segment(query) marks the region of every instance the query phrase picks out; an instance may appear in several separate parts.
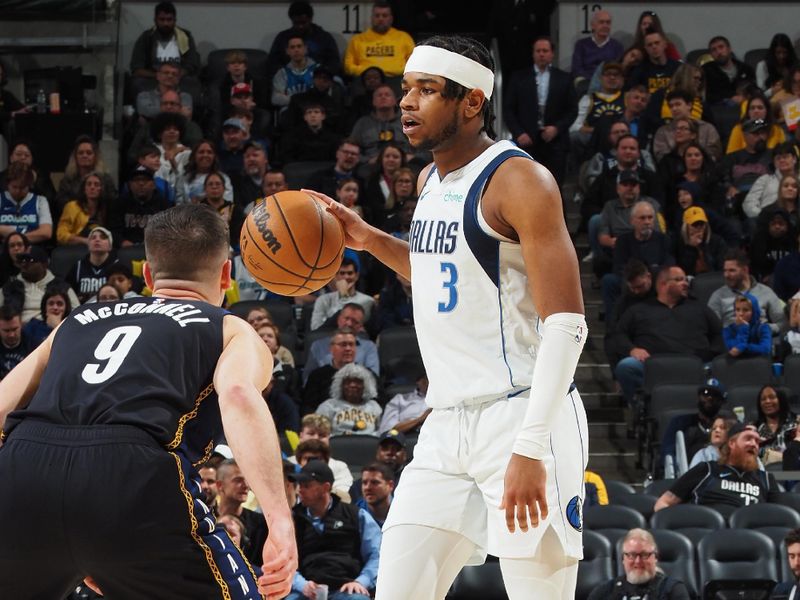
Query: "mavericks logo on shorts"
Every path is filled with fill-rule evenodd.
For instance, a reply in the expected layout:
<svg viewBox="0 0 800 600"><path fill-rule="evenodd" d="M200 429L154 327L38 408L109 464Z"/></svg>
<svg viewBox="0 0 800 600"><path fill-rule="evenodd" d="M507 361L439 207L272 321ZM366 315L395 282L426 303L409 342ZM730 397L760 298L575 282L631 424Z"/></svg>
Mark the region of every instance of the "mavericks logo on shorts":
<svg viewBox="0 0 800 600"><path fill-rule="evenodd" d="M575 530L581 532L582 530L582 501L579 496L575 496L568 502L566 510L566 516L569 523Z"/></svg>

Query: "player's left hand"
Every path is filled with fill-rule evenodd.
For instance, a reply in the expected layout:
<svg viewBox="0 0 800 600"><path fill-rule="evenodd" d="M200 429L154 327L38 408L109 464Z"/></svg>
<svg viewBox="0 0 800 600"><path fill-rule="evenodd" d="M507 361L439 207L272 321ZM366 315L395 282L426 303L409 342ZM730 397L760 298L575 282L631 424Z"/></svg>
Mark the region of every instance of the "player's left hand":
<svg viewBox="0 0 800 600"><path fill-rule="evenodd" d="M103 594L99 586L93 578L89 576L86 576L83 581L85 585L98 595L102 596Z"/></svg>
<svg viewBox="0 0 800 600"><path fill-rule="evenodd" d="M263 563L262 568L263 574L258 580L259 593L266 596L267 600L279 600L290 594L292 581L298 565L298 559L295 534L291 518L276 518L271 519L269 526L269 534L263 549Z"/></svg>
<svg viewBox="0 0 800 600"><path fill-rule="evenodd" d="M548 515L548 507L546 497L546 481L547 475L545 467L542 461L525 457L517 454L512 454L506 470L504 485L504 491L500 509L505 511L506 522L509 532L513 533L518 525L521 531L528 532L530 516L530 527L538 527L540 520L546 519Z"/></svg>
<svg viewBox="0 0 800 600"><path fill-rule="evenodd" d="M362 585L358 581L354 581L343 584L339 591L344 593L357 594L368 596L370 592Z"/></svg>

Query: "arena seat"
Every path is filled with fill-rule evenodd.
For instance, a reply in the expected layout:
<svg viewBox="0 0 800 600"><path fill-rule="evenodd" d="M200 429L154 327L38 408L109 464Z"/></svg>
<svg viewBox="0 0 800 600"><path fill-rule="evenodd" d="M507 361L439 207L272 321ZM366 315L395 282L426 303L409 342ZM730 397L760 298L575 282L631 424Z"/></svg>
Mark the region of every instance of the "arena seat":
<svg viewBox="0 0 800 600"><path fill-rule="evenodd" d="M499 563L497 560L487 560L483 565L473 566L465 566L460 572L447 596L447 600L508 600L503 581Z"/></svg>
<svg viewBox="0 0 800 600"><path fill-rule="evenodd" d="M771 359L765 356L760 356L749 358L732 358L726 354L713 358L711 369L713 376L720 380L727 387L742 385L763 385L771 382L773 374Z"/></svg>
<svg viewBox="0 0 800 600"><path fill-rule="evenodd" d="M800 515L795 509L775 503L760 503L742 507L734 511L729 518L730 528L753 529L764 527L784 527L788 529L800 527Z"/></svg>
<svg viewBox="0 0 800 600"><path fill-rule="evenodd" d="M576 600L585 600L596 587L613 578L614 574L614 556L611 544L606 537L594 531L584 530L583 535L584 557L579 563L577 583L575 596Z"/></svg>
<svg viewBox="0 0 800 600"><path fill-rule="evenodd" d="M622 503L619 501L622 500L629 495L637 493L635 489L631 484L616 480L604 480L610 504Z"/></svg>
<svg viewBox="0 0 800 600"><path fill-rule="evenodd" d="M800 355L795 354L789 356L784 359L784 383L791 391L791 395L800 396Z"/></svg>
<svg viewBox="0 0 800 600"><path fill-rule="evenodd" d="M691 355L666 354L651 356L644 364L644 382L643 387L646 394L651 394L656 386L667 384L692 384L701 385L704 380L703 362L699 357Z"/></svg>
<svg viewBox="0 0 800 600"><path fill-rule="evenodd" d="M131 268L134 261L144 261L146 258L144 244L136 244L131 246L122 247L117 250L117 257L119 262L126 265Z"/></svg>
<svg viewBox="0 0 800 600"><path fill-rule="evenodd" d="M620 497L616 504L634 509L643 516L647 522L654 513L654 505L657 499L653 496L646 494L628 494L628 495Z"/></svg>
<svg viewBox="0 0 800 600"><path fill-rule="evenodd" d="M653 496L657 499L666 491L671 488L675 481L674 479L661 479L652 481L644 490L645 494Z"/></svg>
<svg viewBox="0 0 800 600"><path fill-rule="evenodd" d="M315 173L333 166L333 162L329 161L294 161L286 164L283 169L287 184L289 189L297 190L308 186L309 178Z"/></svg>
<svg viewBox="0 0 800 600"><path fill-rule="evenodd" d="M717 530L714 535L708 535L699 542L697 554L700 579L707 586L713 582L726 582L714 584L718 589L740 589L744 584L740 583L742 579L778 582L778 576L773 543L766 535L753 531L738 529Z"/></svg>
<svg viewBox="0 0 800 600"><path fill-rule="evenodd" d="M331 455L337 459L345 462L353 473L360 472L361 468L374 460L379 438L371 435L337 435L330 438L330 443Z"/></svg>
<svg viewBox="0 0 800 600"><path fill-rule="evenodd" d="M631 528L646 528L646 522L643 516L636 510L627 506L615 505L595 505L584 510L584 529L593 531L606 537L613 547L619 538L625 535Z"/></svg>
<svg viewBox="0 0 800 600"><path fill-rule="evenodd" d="M800 512L800 493L794 492L781 492L776 494L774 504L778 504L790 507L799 512Z"/></svg>
<svg viewBox="0 0 800 600"><path fill-rule="evenodd" d="M715 533L726 528L726 521L720 513L708 507L691 504L679 504L654 513L650 521L652 529L660 529L673 531L683 534L695 544L698 543L710 533Z"/></svg>
<svg viewBox="0 0 800 600"><path fill-rule="evenodd" d="M55 247L50 255L49 269L57 277L64 279L74 264L80 259L89 254L87 246L83 244L76 244L72 245L60 245Z"/></svg>
<svg viewBox="0 0 800 600"><path fill-rule="evenodd" d="M715 290L721 287L725 284L722 272L716 271L699 274L694 277L690 285L690 294L703 304L707 304L708 300Z"/></svg>

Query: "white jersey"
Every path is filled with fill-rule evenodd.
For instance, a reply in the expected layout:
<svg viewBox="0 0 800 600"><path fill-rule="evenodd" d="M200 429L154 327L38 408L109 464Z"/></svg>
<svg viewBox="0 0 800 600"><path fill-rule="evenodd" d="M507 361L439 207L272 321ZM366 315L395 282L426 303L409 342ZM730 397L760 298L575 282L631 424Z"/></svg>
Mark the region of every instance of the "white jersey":
<svg viewBox="0 0 800 600"><path fill-rule="evenodd" d="M507 140L494 144L465 166L441 178L434 168L423 186L410 229L409 238L415 326L423 359L429 380L428 403L432 408L446 408L459 405L468 400L496 397L530 387L540 337L537 330L539 320L530 293L520 245L491 230L480 212L480 200L487 181L501 163L512 157L531 157ZM530 190L520 190L517 202L531 201Z"/></svg>

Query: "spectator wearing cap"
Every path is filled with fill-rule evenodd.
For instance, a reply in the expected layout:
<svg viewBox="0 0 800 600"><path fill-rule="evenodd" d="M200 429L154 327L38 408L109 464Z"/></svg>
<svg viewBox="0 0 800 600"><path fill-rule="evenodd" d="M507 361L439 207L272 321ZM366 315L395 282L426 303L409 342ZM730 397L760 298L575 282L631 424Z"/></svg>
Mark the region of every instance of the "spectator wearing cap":
<svg viewBox="0 0 800 600"><path fill-rule="evenodd" d="M574 87L569 74L553 66L555 46L549 36L534 40L532 47L534 67L515 72L512 76L509 87L503 95L503 114L514 141L552 172L556 180L560 185L566 166L566 159L569 148L569 128L577 115L577 100Z"/></svg>
<svg viewBox="0 0 800 600"><path fill-rule="evenodd" d="M648 202L652 205L657 215L660 209L657 201L641 193L641 181L636 171L632 170L620 170L617 175L616 194L615 198L606 202L601 213L590 221L589 230L590 243L592 246L594 271L599 277L613 268L613 253L618 237L633 230L631 223L631 212L634 205L641 200ZM656 230L662 230L660 224L657 219L654 225Z"/></svg>
<svg viewBox="0 0 800 600"><path fill-rule="evenodd" d="M784 303L769 286L759 283L750 273L750 260L748 254L740 250L731 250L724 256L723 273L725 284L713 292L709 298L708 304L722 322L723 327L727 327L736 321L734 303L737 298L744 294L749 294L755 297L762 310L762 321L768 324L773 335L777 335L786 328L787 323L784 308Z"/></svg>
<svg viewBox="0 0 800 600"><path fill-rule="evenodd" d="M353 77L360 75L364 70L372 66L380 67L387 77L392 78L401 76L406 62L414 49L414 42L409 34L393 27L394 18L391 5L387 2L374 2L371 14L371 26L365 31L354 35L349 41L344 58L344 74Z"/></svg>
<svg viewBox="0 0 800 600"><path fill-rule="evenodd" d="M113 249L113 236L109 230L101 226L96 226L89 233L87 239L88 252L85 256L77 260L66 275L66 281L76 293L81 303L85 302L97 293L102 285L108 281L108 268L118 261Z"/></svg>
<svg viewBox="0 0 800 600"><path fill-rule="evenodd" d="M362 496L355 504L360 508L367 510L381 528L387 518L395 487L393 470L387 465L383 463L373 462L362 469L361 483L362 489Z"/></svg>
<svg viewBox="0 0 800 600"><path fill-rule="evenodd" d="M334 479L331 469L322 461L310 461L294 476L299 486L300 504L294 507L293 513L298 552L299 564L292 586L292 592L285 600L303 600L315 598L320 585L328 586L330 600L368 600L376 584L381 536L380 528L366 510L343 502L330 492Z"/></svg>
<svg viewBox="0 0 800 600"><path fill-rule="evenodd" d="M691 503L712 507L727 516L740 507L758 503L775 501L780 490L772 474L760 469L758 460L759 436L755 428L736 422L729 428L727 440L720 450L720 458L718 462L710 461L696 465L675 481L671 488L658 499L655 505L655 512L682 503Z"/></svg>
<svg viewBox="0 0 800 600"><path fill-rule="evenodd" d="M738 92L741 83L755 83L755 73L753 68L735 57L728 39L720 34L711 38L708 45L708 49L713 59L702 66L706 81L706 96L709 104L727 104L739 107L744 98Z"/></svg>
<svg viewBox="0 0 800 600"><path fill-rule="evenodd" d="M691 596L684 582L666 574L658 566L659 554L656 542L652 534L644 529L635 528L630 530L622 539L621 550L623 574L595 588L588 597L588 600L628 599L677 600L689 600Z"/></svg>
<svg viewBox="0 0 800 600"><path fill-rule="evenodd" d="M675 251L676 263L689 275L693 276L702 273L723 270L724 261L728 248L721 236L711 230L706 213L703 209L697 206L691 206L684 211L682 219L683 223L680 229L677 239Z"/></svg>
<svg viewBox="0 0 800 600"><path fill-rule="evenodd" d="M712 230L720 235L730 247L738 247L741 242L741 236L737 227L708 205L704 198L708 198L709 185L703 186L695 181L684 180L677 183L676 190L671 196L678 201L673 203L673 211L669 216L670 230L673 235L677 235L683 222L683 213L690 207L698 207L703 209L707 216ZM691 145L686 152L700 151L699 146ZM709 184L714 183L707 180Z"/></svg>
<svg viewBox="0 0 800 600"><path fill-rule="evenodd" d="M260 77L255 76L248 68L248 56L243 50L231 50L225 54L226 74L215 90L219 96L220 108L218 112L224 115L231 106L231 99L234 94L234 87L245 85L249 88L254 104L262 108L268 107L268 83Z"/></svg>
<svg viewBox="0 0 800 600"><path fill-rule="evenodd" d="M651 355L664 354L677 354L694 355L706 362L724 351L719 319L706 305L688 295L689 284L683 269L677 266L670 266L660 270L656 277L656 297L630 306L621 316L608 345L610 355L623 357L613 369L628 404L633 404L635 392L640 388L644 378L644 364Z"/></svg>
<svg viewBox="0 0 800 600"><path fill-rule="evenodd" d="M11 370L24 360L33 349L29 341L23 332L20 309L9 304L1 304L0 309L0 381L4 378Z"/></svg>
<svg viewBox="0 0 800 600"><path fill-rule="evenodd" d="M686 146L691 142L697 142L708 155L717 161L722 155L722 149L720 137L715 127L706 121L692 118L692 109L695 97L690 93L682 90L672 90L666 94L666 101L672 116L672 121L658 128L653 139L653 150L656 160L659 161L670 152L677 151L678 155L682 157ZM688 130L678 130L679 125L691 121L696 128L696 135L694 139L690 139L686 134Z"/></svg>
<svg viewBox="0 0 800 600"><path fill-rule="evenodd" d="M327 67L319 66L314 71L311 87L304 92L294 94L291 98L288 108L281 114L280 123L283 130L302 124L305 106L315 103L319 103L324 107L326 115L326 125L338 133L349 131L351 122L347 117L349 113L345 107L345 90L338 82L333 79L333 74Z"/></svg>
<svg viewBox="0 0 800 600"><path fill-rule="evenodd" d="M774 170L770 173L762 175L755 181L745 197L742 206L745 215L750 218L756 218L766 206L777 203L782 180L787 177L792 177L796 187L798 174L798 160L796 146L791 142L785 142L776 146L772 151L772 161Z"/></svg>
<svg viewBox="0 0 800 600"><path fill-rule="evenodd" d="M662 459L669 455L675 456L677 431L683 432L687 457L693 457L708 444L713 425L718 414L725 405L727 395L724 387L718 379L712 377L707 379L702 385L697 388L697 409L696 413L678 415L670 419L662 435L661 450Z"/></svg>
<svg viewBox="0 0 800 600"><path fill-rule="evenodd" d="M742 124L742 129L744 136L745 148L726 155L719 164L719 172L721 183L724 188L728 209L734 209L742 201L752 186L759 177L769 173L772 162L771 152L767 150L766 144L769 133L769 126L764 119L749 119Z"/></svg>
<svg viewBox="0 0 800 600"><path fill-rule="evenodd" d="M249 137L249 133L247 128L241 119L237 118L229 118L224 121L222 129L222 139L218 153L218 157L221 169L230 176L234 176L243 170L244 165L244 147L245 143Z"/></svg>
<svg viewBox="0 0 800 600"><path fill-rule="evenodd" d="M353 483L353 476L346 462L330 457L330 446L331 424L327 417L313 413L306 415L302 418L298 435L299 442L294 455L287 459L294 464L298 464L299 460L296 453L302 443L311 441L318 442L328 448L326 463L334 474L334 482L332 490L342 498L350 499L349 490ZM317 458L325 456L322 452Z"/></svg>
<svg viewBox="0 0 800 600"><path fill-rule="evenodd" d="M324 106L319 103L310 103L304 108L303 124L290 129L282 139L279 149L279 155L283 164L298 161L331 161L335 156L341 136L326 126L326 115Z"/></svg>
<svg viewBox="0 0 800 600"><path fill-rule="evenodd" d="M154 180L154 173L145 166L140 165L133 169L128 176L127 186L117 203L112 206L109 215L109 228L112 233L117 247L125 247L144 243L144 229L152 215L167 209L169 205L167 200L157 191Z"/></svg>
<svg viewBox="0 0 800 600"><path fill-rule="evenodd" d="M200 58L192 34L188 30L176 26L176 10L173 2L160 2L155 7L154 26L141 34L134 44L130 64L130 70L134 77L141 78L154 78L159 65L164 63L177 65L182 72L189 75L198 75L200 68Z"/></svg>
<svg viewBox="0 0 800 600"><path fill-rule="evenodd" d="M251 133L256 137L261 138L268 138L272 133L272 113L255 102L254 89L250 83L236 83L229 90L229 104L226 109L222 114L227 118L236 117L235 113L236 109L242 109L248 111L252 114L252 123L250 129ZM217 121L216 127L221 127L223 121Z"/></svg>
<svg viewBox="0 0 800 600"><path fill-rule="evenodd" d="M353 363L345 365L336 372L331 382L329 398L317 407L315 413L328 417L332 425L332 435L356 434L363 435L370 435L377 432L382 410L376 399L378 395L375 377L366 367Z"/></svg>
<svg viewBox="0 0 800 600"><path fill-rule="evenodd" d="M154 89L139 92L136 97L136 110L141 119L148 121L156 117L162 110L161 106L164 95L168 92L174 92L179 95L180 104L179 111L186 119L191 119L193 111L193 98L189 93L180 90L181 71L179 67L170 63L161 63L154 74L158 85Z"/></svg>
<svg viewBox="0 0 800 600"><path fill-rule="evenodd" d="M399 483L402 472L408 462L407 444L407 440L404 434L395 429L390 429L380 436L374 459L375 462L387 465L394 472L394 477L395 489ZM353 484L350 489L350 496L355 503L362 498L362 481L360 477Z"/></svg>
<svg viewBox="0 0 800 600"><path fill-rule="evenodd" d="M170 206L174 205L176 201L176 190L177 184L171 184L161 175L166 175L162 169L161 159L162 153L158 146L148 143L141 146L137 154L136 165L142 165L155 172L154 180L156 187L161 194L167 199ZM181 165L178 170L185 170L185 166ZM178 176L177 181L182 183L182 179Z"/></svg>
<svg viewBox="0 0 800 600"><path fill-rule="evenodd" d="M13 304L21 313L22 325L26 324L29 320L41 312L41 305L47 286L57 278L48 268L49 258L47 252L41 247L32 245L25 253L19 255L17 261L21 272L5 285L0 293L0 306L4 304ZM74 291L70 288L67 293L72 306L78 306L80 303Z"/></svg>
<svg viewBox="0 0 800 600"><path fill-rule="evenodd" d="M383 434L393 429L401 433L417 433L431 411L425 402L429 382L427 374L423 372L416 378L415 388L412 392L396 394L386 405L378 430Z"/></svg>
<svg viewBox="0 0 800 600"><path fill-rule="evenodd" d="M263 145L250 139L244 144L243 161L244 168L240 172L233 174L232 179L234 194L234 200L237 206L245 207L259 198L264 197L263 186L270 165L266 150Z"/></svg>
<svg viewBox="0 0 800 600"><path fill-rule="evenodd" d="M618 62L608 61L602 65L600 79L600 90L587 92L579 101L577 118L571 129L579 127L570 134L571 152L580 159L584 157L598 122L614 122L623 118L625 110L624 96L622 90L624 83L624 77L622 65Z"/></svg>
<svg viewBox="0 0 800 600"><path fill-rule="evenodd" d="M618 176L621 171L631 171L635 173L639 181L641 195L654 198L660 202L663 198L662 187L655 172L647 167L640 147L639 140L633 135L628 133L617 136L615 147L615 161L605 161L602 169L588 189L581 205L581 215L587 224L592 216L602 211L606 202L618 198Z"/></svg>
<svg viewBox="0 0 800 600"><path fill-rule="evenodd" d="M6 172L6 189L0 192L0 238L6 238L12 231L25 234L30 243L43 243L50 240L53 230L53 224L48 199L30 191L33 180L33 172L30 166L21 162L11 163Z"/></svg>
<svg viewBox="0 0 800 600"><path fill-rule="evenodd" d="M332 35L317 24L313 22L314 11L310 3L303 0L295 0L289 5L288 16L292 24L290 28L281 31L275 36L269 53L268 66L268 74L272 75L280 68L288 63L290 59L286 50L289 37L300 35L307 48L307 53L314 61L323 66L332 74L339 74L341 70L341 60L338 46Z"/></svg>
<svg viewBox="0 0 800 600"><path fill-rule="evenodd" d="M619 61L623 54L624 48L620 42L611 37L612 18L609 12L604 10L599 10L592 13L590 25L592 34L575 42L572 57L571 74L574 79L591 79L598 65L608 61Z"/></svg>
<svg viewBox="0 0 800 600"><path fill-rule="evenodd" d="M313 73L318 64L307 56L307 49L303 37L299 35L288 37L286 49L289 61L278 70L273 77L271 101L273 106L284 108L288 106L292 95L306 91L313 85Z"/></svg>
<svg viewBox="0 0 800 600"><path fill-rule="evenodd" d="M767 147L771 149L787 140L786 131L776 120L774 112L776 108L762 92L754 90L749 91L750 97L744 102L744 110L740 122L736 123L729 136L726 151L729 154L745 147L742 128L743 123L749 120L765 120L769 127L769 134L767 140Z"/></svg>

